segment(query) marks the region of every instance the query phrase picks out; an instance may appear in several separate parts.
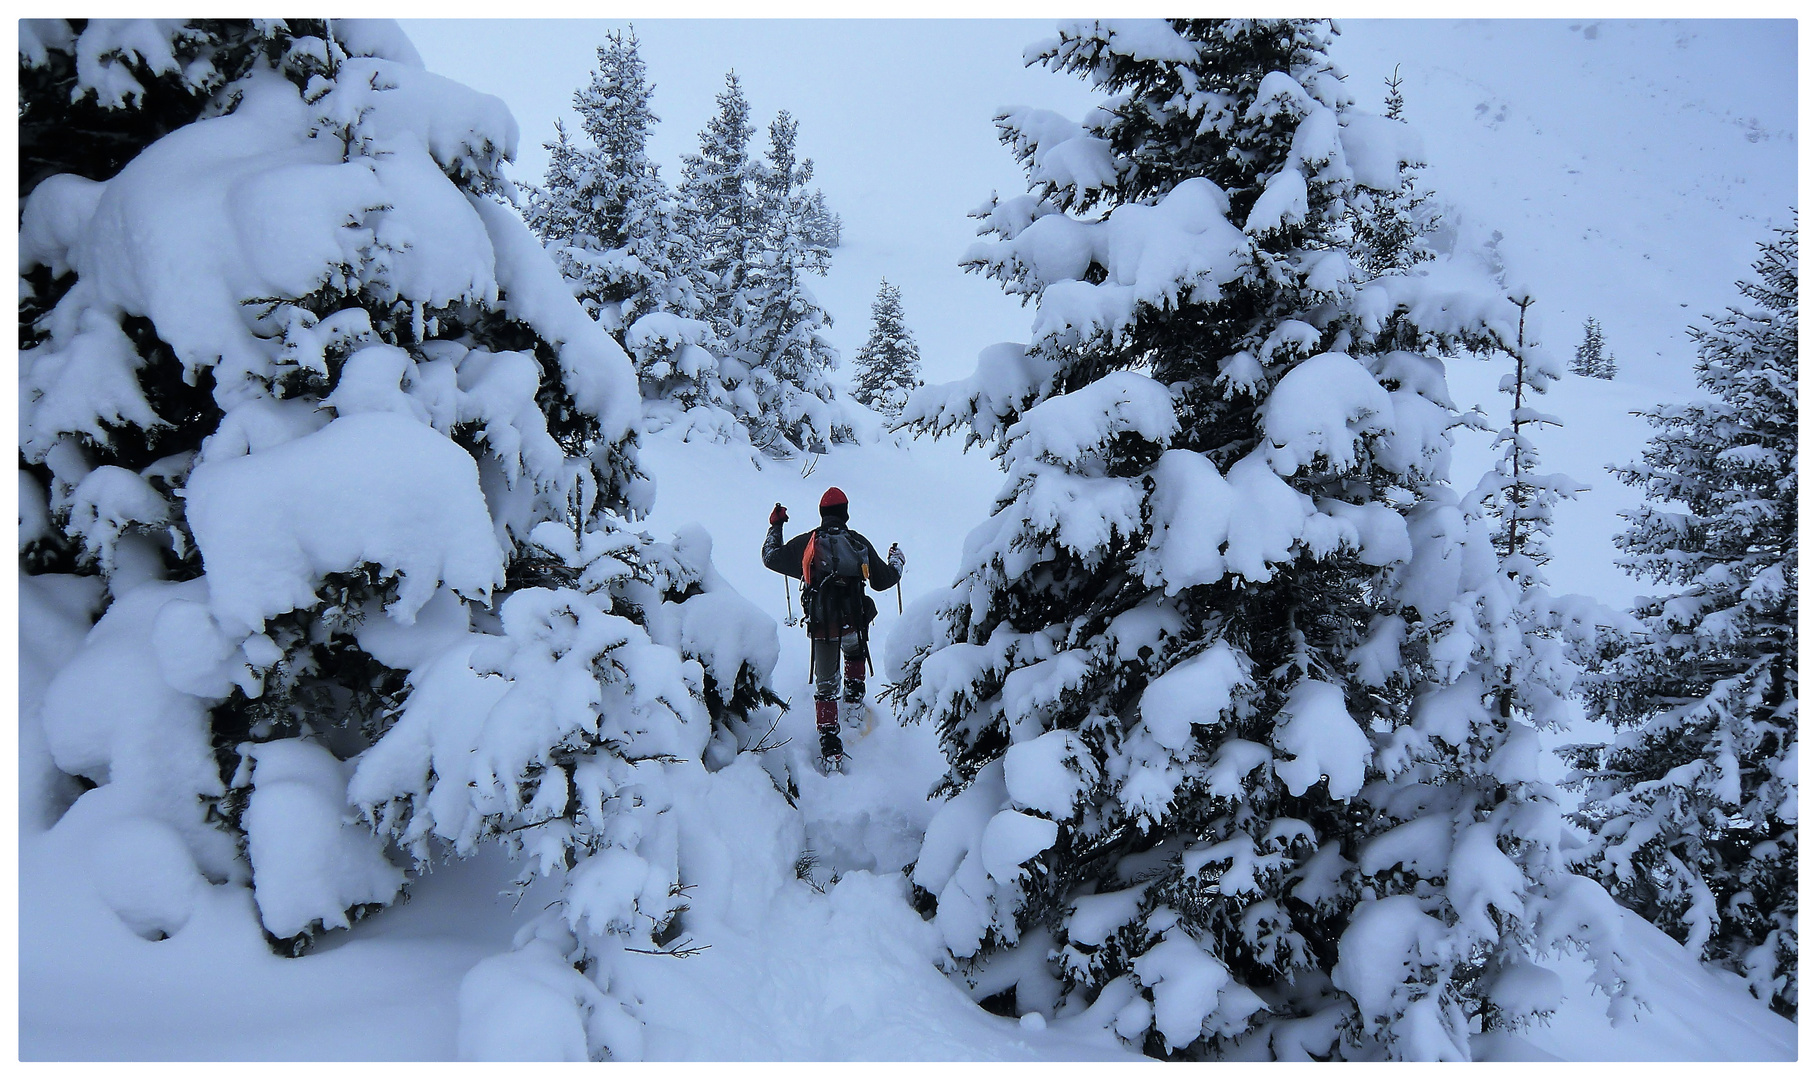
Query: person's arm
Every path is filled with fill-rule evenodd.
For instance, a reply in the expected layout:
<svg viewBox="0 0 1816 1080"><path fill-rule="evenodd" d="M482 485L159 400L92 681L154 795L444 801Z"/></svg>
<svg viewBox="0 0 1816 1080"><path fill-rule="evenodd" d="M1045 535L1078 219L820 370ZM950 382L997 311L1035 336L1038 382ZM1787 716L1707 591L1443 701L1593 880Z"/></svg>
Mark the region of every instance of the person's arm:
<svg viewBox="0 0 1816 1080"><path fill-rule="evenodd" d="M869 583L875 591L886 591L894 587L901 579L902 562L899 551L892 545L891 551L896 557L894 562L879 555L874 545L860 536L869 552Z"/></svg>
<svg viewBox="0 0 1816 1080"><path fill-rule="evenodd" d="M802 576L801 561L809 533L803 533L785 544L782 539L782 528L787 519L787 510L779 504L771 514L769 528L765 536L762 551L763 564L770 570L798 579Z"/></svg>

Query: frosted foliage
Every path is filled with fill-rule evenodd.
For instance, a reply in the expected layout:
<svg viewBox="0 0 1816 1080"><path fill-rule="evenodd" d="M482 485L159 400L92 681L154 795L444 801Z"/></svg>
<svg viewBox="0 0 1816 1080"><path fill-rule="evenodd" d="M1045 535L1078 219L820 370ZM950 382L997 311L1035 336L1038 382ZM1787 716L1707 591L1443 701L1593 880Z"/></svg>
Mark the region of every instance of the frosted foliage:
<svg viewBox="0 0 1816 1080"><path fill-rule="evenodd" d="M1018 463L1033 460L1065 464L1087 455L1102 455L1111 439L1128 432L1152 443L1167 443L1179 426L1168 391L1154 380L1129 372L1116 372L1074 393L1054 397L1030 410L1019 424L1009 429L1006 437L1011 460Z"/></svg>
<svg viewBox="0 0 1816 1080"><path fill-rule="evenodd" d="M1035 344L1061 348L1122 333L1136 319L1138 305L1163 310L1185 300L1215 302L1222 286L1240 274L1246 244L1227 218L1228 198L1210 181L1194 179L1180 185L1155 205L1120 205L1103 221L1089 222L1056 213L1040 217L1018 233L993 244L978 244L966 255L965 264L1014 284L1014 291L1039 292L1042 300L1032 328ZM1086 281L1086 270L1095 265L1108 273L1103 281Z"/></svg>
<svg viewBox="0 0 1816 1080"><path fill-rule="evenodd" d="M1414 1060L1445 1061L1469 1060L1468 1045L1452 1034L1460 1020L1456 1005L1435 994L1419 995L1416 988L1436 970L1453 963L1445 925L1423 911L1414 896L1395 896L1359 903L1341 942L1338 962L1332 970L1332 983L1355 999L1366 1032L1386 1031L1400 1056Z"/></svg>
<svg viewBox="0 0 1816 1080"><path fill-rule="evenodd" d="M92 32L83 32L75 42L80 92L92 93L103 108L118 108L135 103L144 95L144 87L132 73L128 64L140 65L153 75L175 72L180 66L174 48L176 39L186 35L182 20L164 19L127 19L123 20L101 20Z"/></svg>
<svg viewBox="0 0 1816 1080"><path fill-rule="evenodd" d="M398 575L398 595L390 610L406 623L443 582L462 594L482 599L504 582L504 565L471 458L425 425L386 413L341 417L318 432L265 451L198 467L188 486L189 519L207 572L211 607L232 624L256 631L269 617L312 604L322 577L373 563L383 576ZM386 462L382 471L371 468L373 460Z"/></svg>
<svg viewBox="0 0 1816 1080"><path fill-rule="evenodd" d="M1134 971L1141 983L1151 989L1153 1000L1153 1024L1169 1049L1186 1046L1197 1040L1207 1026L1224 1033L1242 1029L1249 1015L1265 1006L1262 1001L1233 980L1227 968L1200 944L1175 926L1163 931L1158 942L1135 960ZM1166 915L1164 908L1149 919L1151 925Z"/></svg>
<svg viewBox="0 0 1816 1080"><path fill-rule="evenodd" d="M1232 691L1248 682L1243 656L1225 643L1219 642L1203 653L1177 664L1147 686L1140 699L1144 727L1160 745L1171 751L1184 750L1190 741L1192 724L1217 724L1232 704Z"/></svg>
<svg viewBox="0 0 1816 1080"><path fill-rule="evenodd" d="M1333 470L1350 471L1358 462L1356 442L1362 437L1387 431L1395 416L1389 395L1361 365L1340 354L1319 354L1292 368L1268 397L1261 419L1262 430L1269 441L1268 464L1285 477L1321 459Z"/></svg>
<svg viewBox="0 0 1816 1080"><path fill-rule="evenodd" d="M911 394L900 419L907 424L942 434L964 427L967 446L996 442L1023 410L1052 393L1058 364L1035 355L1023 344L1003 343L986 348L979 356L978 366L972 375L954 383L925 385Z"/></svg>
<svg viewBox="0 0 1816 1080"><path fill-rule="evenodd" d="M715 573L710 540L696 525L663 542L630 527L653 493L634 456L641 404L631 356L583 306L515 211L501 167L516 152L517 126L502 102L430 73L394 24L266 20L233 25L101 21L33 24L21 63L51 65L53 52L77 51L77 90L118 111L126 157L104 184L59 174L38 179L22 211L21 530L27 558L72 560L97 599L98 621L47 677L38 714L49 770L90 781L55 828L110 857L97 890L130 930L151 939L192 930L201 912L253 911L274 946L295 953L400 897L409 877L494 840L521 864L516 887L551 876L558 898L516 941L519 951L481 964L462 991L469 1055L642 1056L642 1033L612 970L625 946L650 948L683 908L678 791L704 782L703 752L716 731L730 756L781 701L766 685L779 653L774 624ZM647 325L637 342L695 364L709 333L679 314ZM249 905L210 891L246 889ZM157 96L157 116L131 112Z"/></svg>
<svg viewBox="0 0 1816 1080"><path fill-rule="evenodd" d="M1340 133L1344 157L1358 185L1380 191L1394 191L1399 189L1404 167L1424 160L1423 141L1417 129L1407 124L1357 111L1351 111Z"/></svg>
<svg viewBox="0 0 1816 1080"><path fill-rule="evenodd" d="M1035 184L1046 184L1080 194L1112 185L1117 177L1117 164L1107 141L1090 135L1079 123L1047 110L1016 108L1003 113L997 120L1019 155L1030 159L1029 178Z"/></svg>
<svg viewBox="0 0 1816 1080"><path fill-rule="evenodd" d="M1274 746L1284 756L1275 762L1275 770L1292 794L1301 795L1320 779L1328 782L1329 795L1335 799L1349 798L1361 790L1370 749L1369 741L1347 711L1340 688L1329 683L1309 679L1295 687L1279 713L1284 721L1275 729Z"/></svg>
<svg viewBox="0 0 1816 1080"><path fill-rule="evenodd" d="M1057 825L1051 820L1012 810L1003 810L994 815L985 827L977 851L984 871L996 882L1011 883L1020 878L1022 865L1050 847L1057 837Z"/></svg>
<svg viewBox="0 0 1816 1080"><path fill-rule="evenodd" d="M1604 642L1604 660L1589 685L1592 710L1618 727L1609 745L1572 747L1573 782L1586 796L1575 818L1593 837L1573 862L1690 949L1743 975L1753 994L1786 1016L1796 1016L1798 406L1797 235L1795 225L1763 244L1738 304L1693 330L1700 401L1654 408L1643 414L1656 430L1641 459L1614 470L1646 496L1645 504L1625 514L1629 527L1617 538L1624 569L1661 587L1659 595L1639 597L1632 614L1642 632Z"/></svg>
<svg viewBox="0 0 1816 1080"><path fill-rule="evenodd" d="M1080 124L1039 109L1005 110L998 128L1028 174L1028 194L995 198L974 212L982 239L963 261L1034 305L1029 344L992 346L969 378L916 391L902 414L905 426L989 445L1007 474L991 516L968 535L956 581L890 645L905 714L937 724L952 769L914 871L955 965L970 972L1024 960L1036 934L1050 935L1061 1004L1144 1046L1209 1053L1228 1047L1280 1056L1468 1057L1472 1024L1519 1026L1548 1000L1507 983L1508 1012L1486 1014L1491 971L1525 970L1552 944L1584 949L1611 981L1631 968L1591 935L1538 933L1563 888L1559 801L1536 767L1537 730L1561 724L1578 662L1604 612L1554 596L1496 545L1489 504L1450 488L1451 431L1465 420L1445 385L1447 356L1523 348L1516 309L1473 257L1384 260L1361 239L1354 219L1376 184L1398 192L1420 149L1406 124L1360 116L1324 53L1330 29L1320 21L1172 20L1162 23L1068 22L1029 59L1083 77L1105 95ZM1044 817L1058 837L1010 883L982 853L987 832L1003 813ZM1529 349L1535 379L1550 371L1541 350Z"/></svg>
<svg viewBox="0 0 1816 1080"><path fill-rule="evenodd" d="M1070 819L1081 796L1095 780L1095 762L1077 736L1068 730L1048 731L1030 741L1012 746L1004 756L1005 780L1008 794L1014 805L1057 819Z"/></svg>

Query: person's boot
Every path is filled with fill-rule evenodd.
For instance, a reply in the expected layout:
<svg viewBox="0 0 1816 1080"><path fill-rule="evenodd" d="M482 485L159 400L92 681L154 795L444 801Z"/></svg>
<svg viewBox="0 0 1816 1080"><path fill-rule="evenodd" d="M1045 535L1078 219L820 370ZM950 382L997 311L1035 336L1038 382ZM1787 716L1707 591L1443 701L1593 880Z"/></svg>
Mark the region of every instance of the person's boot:
<svg viewBox="0 0 1816 1080"><path fill-rule="evenodd" d="M822 771L829 773L843 770L844 750L839 733L838 702L815 700L816 726L820 738Z"/></svg>

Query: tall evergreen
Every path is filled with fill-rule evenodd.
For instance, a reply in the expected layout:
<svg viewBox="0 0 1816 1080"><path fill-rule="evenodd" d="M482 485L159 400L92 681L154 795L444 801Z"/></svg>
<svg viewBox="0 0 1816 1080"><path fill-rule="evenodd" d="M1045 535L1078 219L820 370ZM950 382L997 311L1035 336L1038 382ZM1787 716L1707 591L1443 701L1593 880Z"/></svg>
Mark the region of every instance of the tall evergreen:
<svg viewBox="0 0 1816 1080"><path fill-rule="evenodd" d="M763 214L756 179L757 163L750 158L749 142L754 130L749 117L749 106L735 72L727 72L725 87L715 98L718 110L699 136L699 150L683 159L681 194L684 227L699 254L699 290L705 303L707 317L722 342L736 342L743 321L742 298L745 277L759 255Z"/></svg>
<svg viewBox="0 0 1816 1080"><path fill-rule="evenodd" d="M922 384L918 347L904 320L900 289L884 279L872 307L872 326L866 342L856 353L853 395L858 401L887 416L899 417L910 393Z"/></svg>
<svg viewBox="0 0 1816 1080"><path fill-rule="evenodd" d="M634 32L611 31L597 51L597 67L572 97L588 142L577 146L558 120L556 142L545 144L551 155L544 187L532 190L526 219L545 243L584 304L624 344L628 327L643 315L659 309L687 317L697 314L702 306L685 274L685 246L675 201L646 150L657 117L649 107L653 92Z"/></svg>
<svg viewBox="0 0 1816 1080"><path fill-rule="evenodd" d="M1686 405L1657 407L1644 414L1656 430L1641 460L1616 470L1623 481L1641 489L1648 503L1624 515L1630 526L1617 539L1627 571L1671 588L1634 609L1644 633L1617 644L1592 689L1592 706L1622 731L1610 745L1575 747L1576 783L1586 795L1577 818L1594 836L1580 864L1626 904L1705 957L1742 973L1757 996L1788 1016L1796 1016L1797 515L1797 233L1794 225L1763 245L1751 279L1738 284L1745 301L1695 329L1697 382L1708 397Z"/></svg>
<svg viewBox="0 0 1816 1080"><path fill-rule="evenodd" d="M1081 74L1109 97L1084 127L1022 109L997 121L1028 173L1032 196L991 202L968 264L1037 302L1033 344L987 350L970 380L918 392L904 418L915 428L990 443L1010 477L897 689L909 717L937 724L950 764L947 803L929 826L912 878L953 959L983 1000L1006 1010L1088 1015L1153 1054L1261 1053L1467 1058L1473 1029L1516 1026L1556 1005L1533 949L1586 939L1614 919L1612 902L1561 874L1524 700L1501 708L1498 664L1525 641L1512 614L1517 599L1482 511L1465 507L1447 481L1449 435L1460 418L1445 389L1443 354L1520 348L1514 308L1426 303L1431 280L1396 266L1365 270L1351 247L1350 98L1326 54L1329 26L1310 20L1171 20L1166 23L1073 23L1031 54L1052 69ZM1617 992L1620 978L1607 954L1596 955L1601 984Z"/></svg>
<svg viewBox="0 0 1816 1080"><path fill-rule="evenodd" d="M559 120L543 187L532 189L526 218L585 307L634 358L645 400L673 402L683 408L724 398L711 350L719 345L703 322L706 306L697 279L699 254L683 222L682 208L648 156L648 142L658 118L649 106L654 93L633 32L612 31L597 49L597 68L573 97L587 143L577 146ZM638 327L638 321L651 314L670 316Z"/></svg>
<svg viewBox="0 0 1816 1080"><path fill-rule="evenodd" d="M784 110L769 126L769 147L755 172L757 201L761 216L753 256L741 269L741 286L734 306L739 316L732 353L744 366L758 406L744 417L754 444L770 453L786 455L797 450L823 451L835 437L846 437L832 406L836 396L827 377L839 358L823 331L832 321L806 284L808 275L825 275L830 251L812 238L809 227L811 161L796 157L797 122Z"/></svg>

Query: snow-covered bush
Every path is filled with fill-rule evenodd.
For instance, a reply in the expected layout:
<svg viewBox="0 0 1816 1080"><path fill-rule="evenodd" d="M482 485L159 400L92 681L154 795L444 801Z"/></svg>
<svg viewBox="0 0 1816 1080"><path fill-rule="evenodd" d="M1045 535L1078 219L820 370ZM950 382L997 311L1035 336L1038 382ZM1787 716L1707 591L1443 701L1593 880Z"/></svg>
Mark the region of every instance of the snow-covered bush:
<svg viewBox="0 0 1816 1080"><path fill-rule="evenodd" d="M1468 254L1367 268L1350 225L1358 190L1399 191L1409 154L1403 124L1359 114L1325 53L1329 29L1314 21L1180 20L1067 23L1029 59L1084 76L1110 96L1080 124L1038 109L1010 110L998 124L1028 174L1030 194L989 203L968 265L1036 303L1031 343L986 349L971 379L917 391L902 416L910 426L990 445L1008 474L994 514L968 536L960 576L918 641L890 640L907 715L938 725L951 765L948 802L930 824L913 877L958 971L984 996L1020 1013L1080 1014L1157 1054L1250 1053L1467 1059L1471 1031L1517 1025L1554 1007L1558 982L1534 962L1548 948L1591 944L1603 988L1622 995L1617 908L1596 885L1563 872L1557 802L1539 781L1536 726L1553 723L1569 657L1519 615L1522 589L1494 545L1488 506L1460 499L1449 483L1450 428L1465 422L1445 388L1446 357L1523 349L1515 308Z"/></svg>
<svg viewBox="0 0 1816 1080"><path fill-rule="evenodd" d="M111 863L102 894L139 933L172 934L204 882L250 887L267 936L287 951L398 896L407 876L386 852L392 839L416 867L497 836L534 872L559 878L567 972L583 967L598 995L575 1008L623 1012L608 974L616 947L657 939L679 911L675 822L662 814L672 773L728 762L751 709L773 704L774 624L717 578L707 537L693 529L664 544L630 527L652 495L635 462L639 396L630 358L581 308L534 237L502 201L518 129L502 102L427 72L395 26L339 21L195 27L168 21L37 26L21 48L25 71L74 63L78 94L96 94L118 128L135 131L135 71L165 76L180 56L193 110L182 124L148 114L141 149L112 175L51 174L29 192L21 217L22 328L20 441L32 539L75 572L104 579L107 599L93 630L46 687L40 721L56 768L89 784L56 824L73 842L148 854ZM634 1022L602 1015L586 1021L589 1054L635 1055ZM256 43L229 71L201 62L242 40Z"/></svg>
<svg viewBox="0 0 1816 1080"><path fill-rule="evenodd" d="M1709 397L1686 405L1657 407L1644 415L1657 430L1640 461L1615 471L1644 492L1649 503L1624 515L1631 526L1617 538L1628 572L1674 588L1669 594L1644 599L1633 613L1641 633L1611 642L1610 656L1591 682L1594 709L1623 730L1610 745L1575 747L1576 783L1586 796L1576 818L1595 835L1578 863L1624 902L1697 952L1743 974L1755 996L1792 1018L1797 1008L1797 255L1795 225L1765 245L1737 306L1697 329L1696 380Z"/></svg>

